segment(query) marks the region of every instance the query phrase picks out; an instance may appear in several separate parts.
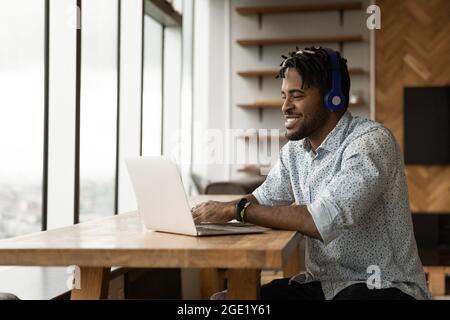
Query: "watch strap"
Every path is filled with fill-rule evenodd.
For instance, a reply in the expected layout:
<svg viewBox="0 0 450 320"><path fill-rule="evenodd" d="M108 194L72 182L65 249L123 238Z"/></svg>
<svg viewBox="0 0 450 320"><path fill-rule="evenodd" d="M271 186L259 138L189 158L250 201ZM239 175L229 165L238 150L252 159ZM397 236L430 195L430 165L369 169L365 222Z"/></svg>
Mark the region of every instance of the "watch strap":
<svg viewBox="0 0 450 320"><path fill-rule="evenodd" d="M242 220L241 211L245 209L244 208L246 204L249 201L245 198L243 198L236 204L235 209L235 219L240 222L242 222Z"/></svg>

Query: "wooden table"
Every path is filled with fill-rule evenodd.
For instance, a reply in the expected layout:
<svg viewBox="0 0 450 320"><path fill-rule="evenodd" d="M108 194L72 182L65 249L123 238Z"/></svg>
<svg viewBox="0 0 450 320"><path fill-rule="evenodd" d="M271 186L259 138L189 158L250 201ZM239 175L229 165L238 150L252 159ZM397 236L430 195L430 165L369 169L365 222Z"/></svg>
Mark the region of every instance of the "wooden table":
<svg viewBox="0 0 450 320"><path fill-rule="evenodd" d="M25 236L0 241L0 265L41 266L70 266L75 265L80 267L80 289L72 289L71 299L101 299L107 296L110 268L114 266L133 268L197 268L207 271L204 275L214 275L214 269L227 269L229 299L257 299L259 294L260 269L283 269L286 275L291 275L298 271L298 247L301 236L293 231L278 231L272 230L262 234L197 237L178 235L159 232L149 232L144 230L137 213L133 212ZM209 199L222 200L230 200L230 196L210 196L193 198L192 205Z"/></svg>

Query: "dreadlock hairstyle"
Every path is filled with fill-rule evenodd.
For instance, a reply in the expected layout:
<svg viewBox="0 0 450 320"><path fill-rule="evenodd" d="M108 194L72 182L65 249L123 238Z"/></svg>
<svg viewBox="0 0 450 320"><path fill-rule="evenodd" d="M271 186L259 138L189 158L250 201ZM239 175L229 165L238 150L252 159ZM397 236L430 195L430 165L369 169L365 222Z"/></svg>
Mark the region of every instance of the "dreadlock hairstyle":
<svg viewBox="0 0 450 320"><path fill-rule="evenodd" d="M300 51L298 47L295 48L298 50L287 53L290 56L282 55L283 60L280 65L280 69L276 77L277 78L285 78L285 75L288 68L293 68L298 72L302 79L302 89L306 86L307 88L312 87L318 87L322 96L331 90L332 82L332 68L326 51L321 47L310 47ZM340 52L337 53L340 63L341 85L342 92L346 98L347 104L344 109L344 112L348 107L350 84L351 84L347 65L347 60L341 57Z"/></svg>

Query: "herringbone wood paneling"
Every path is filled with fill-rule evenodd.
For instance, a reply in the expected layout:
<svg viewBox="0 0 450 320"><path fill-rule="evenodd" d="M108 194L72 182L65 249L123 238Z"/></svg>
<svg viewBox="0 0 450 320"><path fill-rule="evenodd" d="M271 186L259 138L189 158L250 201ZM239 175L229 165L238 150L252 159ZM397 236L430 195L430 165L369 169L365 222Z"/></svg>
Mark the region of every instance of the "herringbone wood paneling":
<svg viewBox="0 0 450 320"><path fill-rule="evenodd" d="M450 188L450 166L407 166L406 173L408 180L408 185L410 197L410 204L412 212L443 213L449 212L450 204L450 198L449 194Z"/></svg>
<svg viewBox="0 0 450 320"><path fill-rule="evenodd" d="M405 86L429 86L450 85L450 0L377 0L376 4L381 8L382 28L376 32L376 119L392 131L398 142L403 147L404 138L403 117L403 91ZM408 179L411 210L415 212L430 213L450 213L450 166L407 166L406 170Z"/></svg>

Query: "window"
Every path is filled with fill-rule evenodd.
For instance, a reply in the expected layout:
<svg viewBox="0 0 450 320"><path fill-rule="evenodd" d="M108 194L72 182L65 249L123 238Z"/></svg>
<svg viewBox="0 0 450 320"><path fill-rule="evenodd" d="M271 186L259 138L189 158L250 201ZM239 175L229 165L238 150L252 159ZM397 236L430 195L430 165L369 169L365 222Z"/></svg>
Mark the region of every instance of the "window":
<svg viewBox="0 0 450 320"><path fill-rule="evenodd" d="M80 221L84 221L96 217L114 214L115 192L116 140L117 107L118 29L118 1L104 0L95 1L83 1L82 12L82 23L81 96L80 119L80 201L79 211Z"/></svg>
<svg viewBox="0 0 450 320"><path fill-rule="evenodd" d="M24 0L22 1L0 1L0 41L1 45L0 56L0 86L2 94L0 96L0 147L1 153L0 164L0 238L12 237L41 230L42 212L42 194L44 118L44 87L45 65L44 61L45 37L45 1Z"/></svg>
<svg viewBox="0 0 450 320"><path fill-rule="evenodd" d="M111 0L82 1L80 114L78 119L77 99L77 34L77 0L25 0L18 2L0 0L0 87L2 91L0 100L0 239L38 231L43 227L51 229L72 224L75 218L84 221L100 216L113 215L117 206L119 213L136 209L135 199L124 163L125 157L138 156L142 147L142 155L158 155L170 151L169 134L179 128L191 126L182 122L180 90L183 82L182 64L186 63L184 74L190 74L191 49L187 43L184 50L190 55L182 60L181 33L179 27L166 27L149 16L143 18L144 2ZM190 105L190 86L184 85L186 103ZM163 102L174 116L163 116ZM79 204L76 189L79 179ZM77 151L78 133L79 124L79 155ZM162 99L165 86L167 99ZM171 49L171 53L164 53L165 48ZM166 149L162 146L166 135ZM79 177L76 170L79 159ZM170 65L164 65L165 60L170 61ZM47 44L50 53L46 57ZM178 8L183 3L177 0ZM140 34L144 31L145 39Z"/></svg>
<svg viewBox="0 0 450 320"><path fill-rule="evenodd" d="M143 100L142 155L147 156L154 156L162 154L162 121L163 112L162 108L163 72L163 37L164 31L163 26L147 15L144 18L144 67Z"/></svg>

